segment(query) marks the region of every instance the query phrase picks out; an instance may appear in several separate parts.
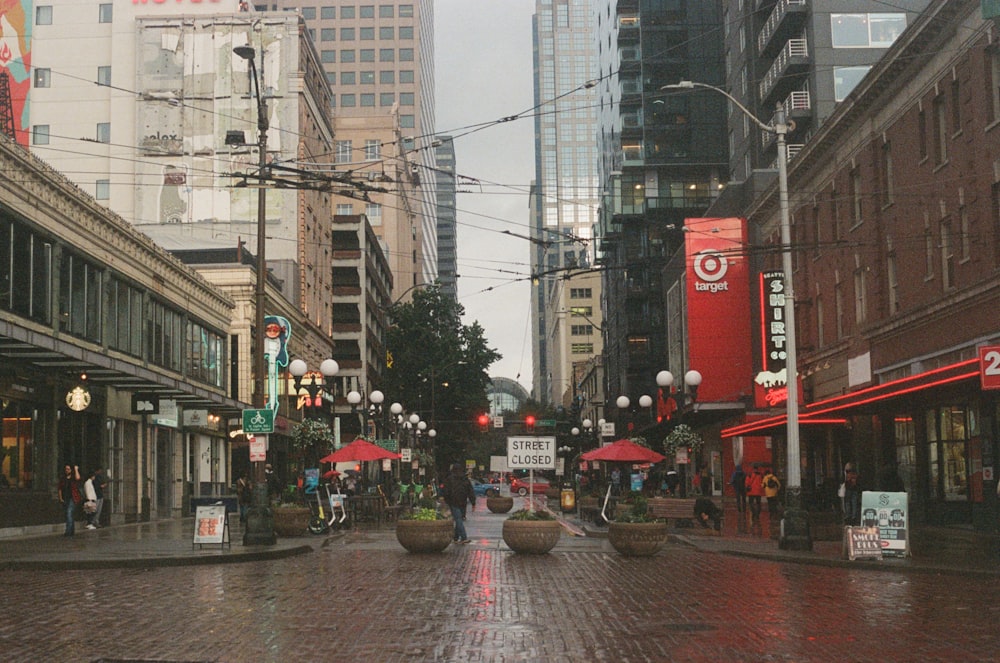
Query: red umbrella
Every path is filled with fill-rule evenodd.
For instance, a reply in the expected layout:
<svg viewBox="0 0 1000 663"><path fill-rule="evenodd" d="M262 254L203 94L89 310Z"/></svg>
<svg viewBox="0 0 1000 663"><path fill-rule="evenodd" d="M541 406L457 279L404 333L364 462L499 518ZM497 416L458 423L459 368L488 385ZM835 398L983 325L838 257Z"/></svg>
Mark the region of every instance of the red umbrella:
<svg viewBox="0 0 1000 663"><path fill-rule="evenodd" d="M327 479L341 475L339 474L341 473L335 470L330 470L322 474L323 478Z"/></svg>
<svg viewBox="0 0 1000 663"><path fill-rule="evenodd" d="M359 438L347 445L320 460L320 462L327 462L331 463L346 462L371 461L385 459L400 459L402 455L391 452L367 441Z"/></svg>
<svg viewBox="0 0 1000 663"><path fill-rule="evenodd" d="M621 439L610 444L582 454L581 459L589 461L625 462L639 463L655 463L664 460L664 456L648 448L637 444L627 439Z"/></svg>

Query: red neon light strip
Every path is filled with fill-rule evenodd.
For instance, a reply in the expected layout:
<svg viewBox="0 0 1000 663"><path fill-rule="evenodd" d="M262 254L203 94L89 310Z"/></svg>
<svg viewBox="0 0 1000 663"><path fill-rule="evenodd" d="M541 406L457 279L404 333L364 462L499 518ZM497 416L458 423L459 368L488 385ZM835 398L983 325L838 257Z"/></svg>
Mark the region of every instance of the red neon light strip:
<svg viewBox="0 0 1000 663"><path fill-rule="evenodd" d="M758 289L757 293L759 298L760 310L760 328L761 350L760 356L762 369L769 370L769 366L767 360L767 336L765 332L765 301L763 286L763 272L758 272Z"/></svg>
<svg viewBox="0 0 1000 663"><path fill-rule="evenodd" d="M906 381L912 381L914 377L904 378L892 382L858 391L848 395L836 397L815 403L810 406L811 411L800 419L800 424L819 423L815 416L845 409L904 395L909 393L979 377L978 367L977 370L928 383L920 384L888 393L883 393L859 400L853 400L848 403L833 404L846 398L860 394L869 393L879 388L883 388ZM753 431L766 429L779 425L787 420L786 414L769 419L762 420L720 431L720 437L731 437ZM972 360L947 367L943 369L936 369L915 377L923 377L970 364L978 364L978 360Z"/></svg>
<svg viewBox="0 0 1000 663"><path fill-rule="evenodd" d="M825 409L814 411L809 414L821 414L878 401L942 385L949 384L971 378L978 378L979 374L978 370L972 372L959 375L929 383L917 385L890 393L873 396L869 398L849 403L832 406Z"/></svg>
<svg viewBox="0 0 1000 663"><path fill-rule="evenodd" d="M918 374L918 375L905 377L886 383L870 387L838 396L833 397L805 406L809 408L825 406L835 402L850 399L878 390L885 390L897 385L923 379L943 372L955 370L968 366L978 364L978 359L972 359L966 361Z"/></svg>

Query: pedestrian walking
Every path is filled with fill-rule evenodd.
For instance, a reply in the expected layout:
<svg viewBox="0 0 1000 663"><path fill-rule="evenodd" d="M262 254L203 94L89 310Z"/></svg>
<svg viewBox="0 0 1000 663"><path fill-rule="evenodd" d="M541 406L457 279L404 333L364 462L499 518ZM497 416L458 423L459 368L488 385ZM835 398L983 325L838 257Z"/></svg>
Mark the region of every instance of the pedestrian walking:
<svg viewBox="0 0 1000 663"><path fill-rule="evenodd" d="M773 472L769 467L764 474L762 481L764 489L764 496L766 497L768 510L771 517L777 517L779 514L779 507L780 505L778 497L781 487L781 483Z"/></svg>
<svg viewBox="0 0 1000 663"><path fill-rule="evenodd" d="M737 464L731 477L730 482L734 489L735 493L738 512L744 513L747 508L747 500L746 475L741 464Z"/></svg>
<svg viewBox="0 0 1000 663"><path fill-rule="evenodd" d="M102 467L95 468L93 483L96 496L96 510L94 516L93 522L96 528L101 528L101 517L105 496L105 490L107 486L107 478Z"/></svg>
<svg viewBox="0 0 1000 663"><path fill-rule="evenodd" d="M240 524L246 524L247 512L252 502L252 484L249 478L247 471L244 470L237 482L236 488L239 511Z"/></svg>
<svg viewBox="0 0 1000 663"><path fill-rule="evenodd" d="M75 532L75 508L82 500L79 483L80 479L79 466L71 466L67 464L64 468L63 475L60 479L57 487L59 500L63 507L65 515L65 527L64 536L73 536Z"/></svg>
<svg viewBox="0 0 1000 663"><path fill-rule="evenodd" d="M761 511L761 499L764 495L763 478L763 471L761 467L755 463L751 474L747 476L746 483L746 489L751 517L752 522L758 522Z"/></svg>
<svg viewBox="0 0 1000 663"><path fill-rule="evenodd" d="M856 526L860 524L861 514L861 502L860 479L859 475L852 463L848 462L845 466L844 473L843 489L844 509L844 524L849 525Z"/></svg>
<svg viewBox="0 0 1000 663"><path fill-rule="evenodd" d="M452 466L451 473L445 481L442 496L449 507L454 521L454 532L453 543L468 544L469 540L464 522L466 503L471 504L474 509L476 500L474 490L461 465L456 464Z"/></svg>
<svg viewBox="0 0 1000 663"><path fill-rule="evenodd" d="M84 497L83 508L87 523L86 529L90 530L97 529L93 519L97 509L97 496L94 483L95 474L92 470L84 483Z"/></svg>

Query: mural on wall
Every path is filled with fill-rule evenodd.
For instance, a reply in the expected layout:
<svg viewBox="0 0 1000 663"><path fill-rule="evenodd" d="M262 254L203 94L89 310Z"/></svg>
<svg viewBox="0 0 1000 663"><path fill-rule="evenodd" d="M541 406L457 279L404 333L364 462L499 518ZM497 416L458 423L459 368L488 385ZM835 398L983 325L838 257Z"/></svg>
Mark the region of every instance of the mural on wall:
<svg viewBox="0 0 1000 663"><path fill-rule="evenodd" d="M31 33L28 23L31 14L32 0L0 0L0 72L7 74L13 108L14 125L17 142L22 145L28 145L29 109L28 94L30 86L31 57L30 42Z"/></svg>
<svg viewBox="0 0 1000 663"><path fill-rule="evenodd" d="M253 97L248 63L232 53L233 45L246 40L246 35L225 24L198 30L185 26L140 22L137 35L140 63L137 83L142 96L135 105L142 162L136 165L137 177L153 186L135 187L137 214L144 231L161 242L166 237L184 237L185 241L230 242L253 232L257 219L257 195L259 188L251 177L248 187L235 173L255 173L258 169L256 102ZM256 45L265 56L259 59L269 113L268 156L281 153L285 113L295 113L295 105L280 103L284 92L277 77L285 52L279 38ZM281 223L287 209L286 197L273 190L266 198L266 223ZM227 134L234 130L243 133L246 143L233 145L226 142ZM276 244L273 257L280 257L284 245Z"/></svg>

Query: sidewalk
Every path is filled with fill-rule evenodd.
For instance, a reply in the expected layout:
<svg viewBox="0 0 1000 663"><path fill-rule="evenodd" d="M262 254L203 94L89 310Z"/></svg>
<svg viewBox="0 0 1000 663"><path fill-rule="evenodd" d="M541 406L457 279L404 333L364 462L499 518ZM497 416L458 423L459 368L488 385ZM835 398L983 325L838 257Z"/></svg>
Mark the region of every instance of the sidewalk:
<svg viewBox="0 0 1000 663"><path fill-rule="evenodd" d="M209 545L200 546L192 544L194 529L194 517L188 518L109 526L89 531L79 523L75 536L65 537L60 534L4 538L0 540L0 568L46 570L106 568L131 568L232 563L281 558L311 552L324 541L326 537L278 538L275 546L243 546L242 531L238 525L231 529L231 546Z"/></svg>
<svg viewBox="0 0 1000 663"><path fill-rule="evenodd" d="M226 564L281 558L313 552L346 535L339 533L326 536L279 537L274 546L243 546L240 526L232 528L231 547L193 545L194 518L111 526L95 530L79 529L73 538L56 534L0 539L0 568L45 570ZM812 551L784 551L779 548L766 512L759 528L739 527L739 513L727 508L721 535L695 528L670 527L668 546L660 555L669 555L669 543L687 545L707 553L733 555L776 561L872 570L1000 576L1000 537L957 528L917 527L911 533L911 557L850 561L842 558L841 541L814 541ZM571 513L566 515L567 530L553 552L588 552L605 554L612 550L606 540L606 529L576 520ZM480 538L496 540L498 550L506 550L500 532L505 515L491 514L481 508L469 515ZM362 529L354 533L379 549L400 550L392 528Z"/></svg>

